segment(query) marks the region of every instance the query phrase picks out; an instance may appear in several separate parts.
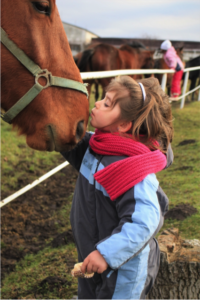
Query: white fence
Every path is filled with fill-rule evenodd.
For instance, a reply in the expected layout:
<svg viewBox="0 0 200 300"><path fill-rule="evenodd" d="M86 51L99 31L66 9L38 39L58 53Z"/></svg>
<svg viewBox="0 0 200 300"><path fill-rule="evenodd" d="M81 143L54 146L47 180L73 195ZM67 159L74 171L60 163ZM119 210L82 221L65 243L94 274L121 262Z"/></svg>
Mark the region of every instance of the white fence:
<svg viewBox="0 0 200 300"><path fill-rule="evenodd" d="M115 77L121 75L125 75L146 74L163 74L162 81L161 85L163 90L165 91L166 84L167 80L167 74L170 73L174 73L174 71L172 70L162 70L154 69L152 70L123 70L107 71L97 72L81 73L81 76L83 80L92 79ZM57 172L68 165L70 163L66 162L65 162L60 165L47 173L32 183L26 186L10 196L1 201L0 202L0 207L2 207L34 187ZM200 67L195 67L193 68L188 68L183 71L186 72L186 73L183 86L183 92L181 96L177 98L176 97L176 101L181 99L181 103L180 108L184 108L185 97L189 94L198 89L199 89L198 100L199 102L200 100L200 85L191 91L187 93L184 92L186 92L189 76L189 72L192 71L196 70L200 70Z"/></svg>

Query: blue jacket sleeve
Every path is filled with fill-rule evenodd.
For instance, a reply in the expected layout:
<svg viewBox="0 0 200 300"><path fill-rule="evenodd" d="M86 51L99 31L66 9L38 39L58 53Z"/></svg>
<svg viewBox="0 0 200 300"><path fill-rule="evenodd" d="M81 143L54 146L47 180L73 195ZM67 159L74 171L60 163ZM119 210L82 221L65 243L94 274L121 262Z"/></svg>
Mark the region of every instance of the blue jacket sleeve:
<svg viewBox="0 0 200 300"><path fill-rule="evenodd" d="M122 196L116 200L116 207L119 219L120 219L119 224L113 231L111 235L101 241L96 245L96 249L102 254L108 264L112 269L116 269L141 252L151 239L157 232L160 221L160 207L157 196L158 182L154 174L150 174L142 181L136 185Z"/></svg>
<svg viewBox="0 0 200 300"><path fill-rule="evenodd" d="M88 132L87 131L84 137L71 151L65 152L61 152L61 153L66 160L78 171L79 171L82 161L82 160L87 149L89 144L89 141L92 135L92 133Z"/></svg>

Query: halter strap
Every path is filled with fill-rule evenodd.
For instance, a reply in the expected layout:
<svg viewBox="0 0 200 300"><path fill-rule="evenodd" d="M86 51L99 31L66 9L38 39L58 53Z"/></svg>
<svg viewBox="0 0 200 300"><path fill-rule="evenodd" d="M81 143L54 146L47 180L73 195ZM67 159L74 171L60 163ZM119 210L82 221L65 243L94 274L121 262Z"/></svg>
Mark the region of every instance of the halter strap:
<svg viewBox="0 0 200 300"><path fill-rule="evenodd" d="M52 76L51 72L46 69L42 69L29 58L8 36L1 26L1 42L20 62L23 65L35 76L35 85L17 102L5 113L0 115L3 120L9 123L32 101L42 90L50 86L56 86L60 87L73 89L83 93L88 97L88 92L86 86L86 84L76 81L60 77ZM45 77L48 83L44 86L40 85L38 81L40 77Z"/></svg>

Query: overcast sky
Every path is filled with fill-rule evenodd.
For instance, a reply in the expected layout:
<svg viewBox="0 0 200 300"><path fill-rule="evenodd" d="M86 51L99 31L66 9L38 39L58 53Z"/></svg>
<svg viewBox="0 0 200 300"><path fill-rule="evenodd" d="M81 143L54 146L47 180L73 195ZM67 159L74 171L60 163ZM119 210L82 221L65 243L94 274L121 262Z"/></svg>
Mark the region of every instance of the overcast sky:
<svg viewBox="0 0 200 300"><path fill-rule="evenodd" d="M136 38L148 38L146 37L162 39L200 41L200 0L117 0L56 0L58 8L62 21L84 28L102 37L113 37Z"/></svg>

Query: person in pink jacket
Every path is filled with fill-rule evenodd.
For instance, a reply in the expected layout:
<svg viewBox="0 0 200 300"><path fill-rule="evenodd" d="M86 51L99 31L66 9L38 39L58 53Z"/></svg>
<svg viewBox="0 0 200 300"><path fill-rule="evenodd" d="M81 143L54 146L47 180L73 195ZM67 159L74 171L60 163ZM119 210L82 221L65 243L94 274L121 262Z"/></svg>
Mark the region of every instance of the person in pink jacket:
<svg viewBox="0 0 200 300"><path fill-rule="evenodd" d="M181 93L181 81L183 73L184 66L183 63L180 58L177 54L175 48L174 48L169 40L165 40L161 45L160 47L164 55L163 57L166 63L169 67L170 69L174 69L175 71L175 73L174 73L171 85L171 97L178 97Z"/></svg>

